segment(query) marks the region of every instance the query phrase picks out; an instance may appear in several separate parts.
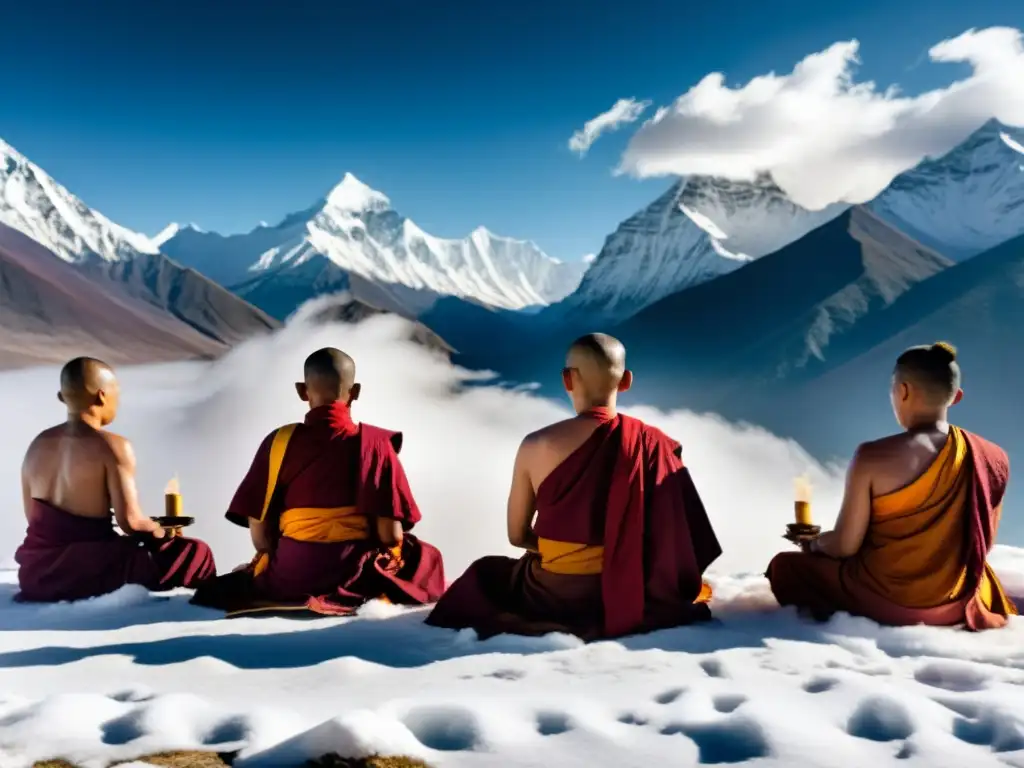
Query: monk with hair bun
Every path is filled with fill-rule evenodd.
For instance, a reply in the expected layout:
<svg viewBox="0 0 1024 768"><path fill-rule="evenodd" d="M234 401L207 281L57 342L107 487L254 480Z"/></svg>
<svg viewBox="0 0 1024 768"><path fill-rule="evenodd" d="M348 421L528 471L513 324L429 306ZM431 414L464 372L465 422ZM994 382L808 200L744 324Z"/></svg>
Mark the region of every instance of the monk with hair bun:
<svg viewBox="0 0 1024 768"><path fill-rule="evenodd" d="M986 561L995 539L1009 477L1008 455L998 446L948 422L948 409L962 400L961 375L955 347L945 342L909 348L896 360L891 389L892 407L903 432L858 446L849 468L844 499L834 530L800 540L802 552L777 554L766 573L779 604L796 606L821 620L840 610L890 625L963 625L972 630L1002 627L1017 610Z"/></svg>

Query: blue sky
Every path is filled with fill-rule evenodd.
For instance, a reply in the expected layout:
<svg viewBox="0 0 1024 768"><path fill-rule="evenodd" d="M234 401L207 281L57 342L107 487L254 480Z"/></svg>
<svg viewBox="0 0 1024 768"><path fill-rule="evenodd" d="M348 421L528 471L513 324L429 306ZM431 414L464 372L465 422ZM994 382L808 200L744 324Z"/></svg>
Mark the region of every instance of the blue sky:
<svg viewBox="0 0 1024 768"><path fill-rule="evenodd" d="M668 103L711 71L724 71L731 85L770 70L788 71L797 60L838 40L860 39L863 76L913 92L944 83L958 71L925 62L929 46L968 28L1000 24L1024 28L1024 3L1019 0L862 0L851 4L801 0L724 0L699 5L673 0L534 0L512 4L464 0L376 0L367 4L340 0L121 2L8 3L4 10L5 41L0 48L0 135L91 205L123 225L153 234L170 221L194 221L206 229L236 233L308 206L350 171L390 196L397 209L437 236L462 236L481 224L500 234L532 239L553 255L570 260L595 251L619 222L653 199L669 182L611 176L627 134L602 138L582 161L566 147L572 132L623 96Z"/></svg>

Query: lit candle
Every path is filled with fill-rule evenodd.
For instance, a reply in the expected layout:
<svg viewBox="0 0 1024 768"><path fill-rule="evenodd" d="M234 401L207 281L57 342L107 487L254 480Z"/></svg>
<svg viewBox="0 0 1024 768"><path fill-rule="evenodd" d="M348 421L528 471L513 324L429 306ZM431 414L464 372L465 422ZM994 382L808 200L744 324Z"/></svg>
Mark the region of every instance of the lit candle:
<svg viewBox="0 0 1024 768"><path fill-rule="evenodd" d="M180 487L177 474L168 483L165 490L165 515L169 517L178 517L182 515L182 498L180 492Z"/></svg>
<svg viewBox="0 0 1024 768"><path fill-rule="evenodd" d="M811 504L811 483L807 476L796 477L794 481L795 503L794 502L796 524L800 525L812 525Z"/></svg>

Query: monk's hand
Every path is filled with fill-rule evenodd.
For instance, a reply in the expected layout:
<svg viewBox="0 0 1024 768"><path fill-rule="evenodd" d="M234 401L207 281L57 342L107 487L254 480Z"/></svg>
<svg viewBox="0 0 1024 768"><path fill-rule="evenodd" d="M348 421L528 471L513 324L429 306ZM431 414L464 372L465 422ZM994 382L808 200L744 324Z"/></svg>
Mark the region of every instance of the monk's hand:
<svg viewBox="0 0 1024 768"><path fill-rule="evenodd" d="M817 535L813 536L809 536L799 537L796 542L800 547L803 552L808 554L815 553L817 550L816 545L818 537Z"/></svg>
<svg viewBox="0 0 1024 768"><path fill-rule="evenodd" d="M152 536L157 539L161 539L165 538L166 534L166 530L161 526L156 526L151 532Z"/></svg>

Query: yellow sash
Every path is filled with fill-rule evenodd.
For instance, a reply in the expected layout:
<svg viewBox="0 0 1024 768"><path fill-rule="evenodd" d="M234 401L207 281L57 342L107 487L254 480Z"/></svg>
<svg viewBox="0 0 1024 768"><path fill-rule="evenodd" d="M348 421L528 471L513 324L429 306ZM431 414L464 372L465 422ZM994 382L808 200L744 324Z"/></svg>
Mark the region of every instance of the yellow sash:
<svg viewBox="0 0 1024 768"><path fill-rule="evenodd" d="M259 519L262 523L265 518L275 493L281 468L287 448L297 426L296 424L289 424L278 429L274 435L270 449L268 477L264 503Z"/></svg>
<svg viewBox="0 0 1024 768"><path fill-rule="evenodd" d="M602 573L603 565L604 547L565 542L539 538L538 545L542 568L552 573L571 575L595 575Z"/></svg>

